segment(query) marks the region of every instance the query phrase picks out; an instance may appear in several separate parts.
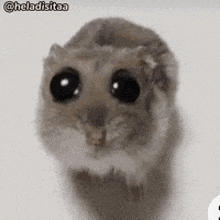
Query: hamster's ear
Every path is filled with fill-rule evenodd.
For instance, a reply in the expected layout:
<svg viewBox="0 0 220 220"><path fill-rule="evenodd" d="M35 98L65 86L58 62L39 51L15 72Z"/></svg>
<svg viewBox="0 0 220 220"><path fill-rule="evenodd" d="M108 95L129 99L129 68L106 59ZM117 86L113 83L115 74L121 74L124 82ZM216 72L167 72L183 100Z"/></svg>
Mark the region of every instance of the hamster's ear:
<svg viewBox="0 0 220 220"><path fill-rule="evenodd" d="M150 77L154 84L161 90L165 92L169 92L167 91L169 90L171 85L170 81L172 80L170 76L168 75L170 75L169 71L167 71L170 64L171 63L165 63L163 59L163 56L166 56L164 57L168 56L168 52L166 55L164 54L160 56L162 57L152 57L155 55L153 55L149 52L149 48L146 48L146 46L140 46L136 48L137 52L137 55L140 60L140 64L143 68L143 72L147 74L149 76L150 74Z"/></svg>
<svg viewBox="0 0 220 220"><path fill-rule="evenodd" d="M50 49L48 56L44 59L44 66L47 67L52 65L58 61L60 57L63 57L64 53L64 49L60 46L57 44L53 44Z"/></svg>
<svg viewBox="0 0 220 220"><path fill-rule="evenodd" d="M57 44L56 43L52 45L49 52L49 56L54 57L56 57L63 54L63 48Z"/></svg>
<svg viewBox="0 0 220 220"><path fill-rule="evenodd" d="M153 55L152 57L148 51L145 46L139 46L136 48L137 54L138 58L139 57L141 64L142 65L148 66L148 68L152 69L150 70L156 69L154 68L158 65L157 62L154 60Z"/></svg>

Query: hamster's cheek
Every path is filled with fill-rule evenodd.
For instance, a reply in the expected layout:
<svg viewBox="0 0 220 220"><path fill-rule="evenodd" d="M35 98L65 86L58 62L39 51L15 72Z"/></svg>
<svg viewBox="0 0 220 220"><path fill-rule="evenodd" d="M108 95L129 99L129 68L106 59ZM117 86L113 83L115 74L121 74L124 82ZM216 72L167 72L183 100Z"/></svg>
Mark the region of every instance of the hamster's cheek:
<svg viewBox="0 0 220 220"><path fill-rule="evenodd" d="M54 155L60 162L69 167L76 168L76 169L80 167L81 165L86 159L93 151L93 149L86 146L86 139L84 134L73 128L61 126L51 127L46 126L48 127L43 129L48 131L43 133L43 136L41 133L41 137L48 151Z"/></svg>
<svg viewBox="0 0 220 220"><path fill-rule="evenodd" d="M70 168L76 171L86 170L93 174L103 176L109 173L112 167L112 163L108 159L108 153L103 154L102 152L98 152L95 146L88 145L85 133L72 128L66 127L57 126L55 130L52 128L48 128L49 131L46 136L43 137L47 150L51 152L65 167Z"/></svg>

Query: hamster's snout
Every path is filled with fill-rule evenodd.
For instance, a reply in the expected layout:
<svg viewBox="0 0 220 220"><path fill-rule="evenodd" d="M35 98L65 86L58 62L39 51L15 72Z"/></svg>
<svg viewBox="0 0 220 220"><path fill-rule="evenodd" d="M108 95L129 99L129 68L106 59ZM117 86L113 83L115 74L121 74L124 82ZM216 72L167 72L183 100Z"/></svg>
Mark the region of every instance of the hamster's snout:
<svg viewBox="0 0 220 220"><path fill-rule="evenodd" d="M104 147L106 142L106 119L109 111L107 107L104 105L100 105L94 106L96 105L91 105L86 107L86 109L81 111L81 114L83 114L83 118L82 123L86 138L87 143L88 145L93 147L100 148Z"/></svg>
<svg viewBox="0 0 220 220"><path fill-rule="evenodd" d="M105 146L106 142L106 129L103 127L97 128L92 126L88 124L87 123L84 127L86 135L86 140L88 145L97 148L103 148Z"/></svg>
<svg viewBox="0 0 220 220"><path fill-rule="evenodd" d="M103 105L98 105L100 106L91 106L87 108L86 113L87 116L86 121L93 126L97 128L102 127L106 126L105 125L106 119L108 112L108 111L107 107Z"/></svg>

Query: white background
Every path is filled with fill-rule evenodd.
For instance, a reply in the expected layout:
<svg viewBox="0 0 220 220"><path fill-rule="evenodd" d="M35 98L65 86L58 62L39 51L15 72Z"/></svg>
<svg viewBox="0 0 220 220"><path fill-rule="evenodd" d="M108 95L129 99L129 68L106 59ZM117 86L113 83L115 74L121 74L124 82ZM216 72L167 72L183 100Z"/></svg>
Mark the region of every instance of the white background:
<svg viewBox="0 0 220 220"><path fill-rule="evenodd" d="M184 142L176 154L174 175L175 185L175 193L170 206L164 219L174 220L178 219L201 220L207 220L208 206L212 199L220 194L220 70L220 1L189 1L148 1L100 1L96 0L90 1L81 0L76 3L72 1L68 12L21 12L7 13L2 10L3 1L1 1L0 18L0 219L70 219L65 204L61 198L54 163L51 157L45 154L41 145L35 135L34 122L38 91L42 69L42 58L46 56L52 43L64 44L85 22L97 17L120 16L154 29L159 34L166 40L176 55L180 65L180 86L178 94L178 98L186 125L186 136Z"/></svg>

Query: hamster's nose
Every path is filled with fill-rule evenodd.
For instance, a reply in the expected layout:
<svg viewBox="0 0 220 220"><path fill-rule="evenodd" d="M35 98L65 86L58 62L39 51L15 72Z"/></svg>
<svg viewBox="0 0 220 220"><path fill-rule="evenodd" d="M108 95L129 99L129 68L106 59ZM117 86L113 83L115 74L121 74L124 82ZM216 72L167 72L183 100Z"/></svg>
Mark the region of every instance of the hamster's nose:
<svg viewBox="0 0 220 220"><path fill-rule="evenodd" d="M104 127L106 119L108 112L108 111L107 107L103 105L98 105L100 106L89 106L87 109L87 119L88 123L92 125L92 126L99 127Z"/></svg>

